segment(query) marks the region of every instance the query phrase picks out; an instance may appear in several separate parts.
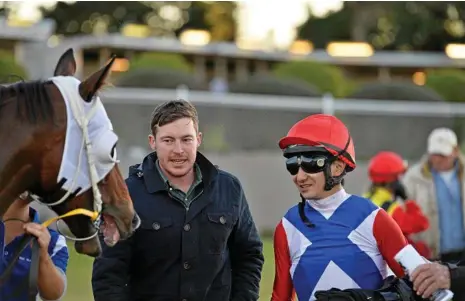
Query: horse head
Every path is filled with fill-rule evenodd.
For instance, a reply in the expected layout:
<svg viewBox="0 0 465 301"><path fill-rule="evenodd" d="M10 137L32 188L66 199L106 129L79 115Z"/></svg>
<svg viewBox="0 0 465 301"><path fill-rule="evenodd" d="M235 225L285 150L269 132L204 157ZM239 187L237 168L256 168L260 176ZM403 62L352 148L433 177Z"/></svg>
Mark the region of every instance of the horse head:
<svg viewBox="0 0 465 301"><path fill-rule="evenodd" d="M21 192L28 191L34 199L46 205L60 216L76 209L85 209L95 212L98 218L92 219L84 215L73 215L64 219L74 237L76 252L94 257L102 253L98 233L103 231L104 241L108 246L112 246L120 240L129 238L141 222L135 211L126 185L118 166L116 147L118 137L113 131L111 122L98 95L98 91L102 88L110 72L114 59L112 59L99 70L93 73L82 82L75 78L76 63L72 49L68 49L59 59L55 69L54 76L45 81L18 82L0 89L0 217Z"/></svg>

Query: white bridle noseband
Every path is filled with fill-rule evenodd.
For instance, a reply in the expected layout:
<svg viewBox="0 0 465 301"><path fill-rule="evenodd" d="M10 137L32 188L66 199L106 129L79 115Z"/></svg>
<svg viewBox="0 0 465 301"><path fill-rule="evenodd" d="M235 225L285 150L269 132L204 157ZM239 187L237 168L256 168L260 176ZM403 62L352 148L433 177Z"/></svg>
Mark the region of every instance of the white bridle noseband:
<svg viewBox="0 0 465 301"><path fill-rule="evenodd" d="M67 128L65 146L57 182L64 178L66 180L62 188L66 191L65 195L53 203L47 203L41 202L40 197L31 194L32 199L48 207L56 206L66 201L77 189L81 188L77 195L81 194L91 188L94 196L93 210L101 215L102 209L102 197L97 184L107 175L118 161L117 158L115 145L118 140L117 135L113 132L113 128L99 97L95 96L90 103L85 102L79 94L79 80L73 77L58 76L50 78L60 91L65 101L67 109ZM97 231L88 237L82 238L69 237L60 232L68 239L75 241L88 241L97 235L100 222L100 217L93 223ZM87 165L81 163L87 160Z"/></svg>

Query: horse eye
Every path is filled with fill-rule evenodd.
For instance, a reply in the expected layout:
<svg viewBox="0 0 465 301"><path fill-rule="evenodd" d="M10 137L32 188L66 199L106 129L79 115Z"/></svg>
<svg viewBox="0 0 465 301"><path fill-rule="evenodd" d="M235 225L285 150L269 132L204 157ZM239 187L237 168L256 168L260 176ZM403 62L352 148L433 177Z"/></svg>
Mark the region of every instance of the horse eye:
<svg viewBox="0 0 465 301"><path fill-rule="evenodd" d="M116 143L112 148L110 153L110 157L114 162L116 159L117 154L116 147Z"/></svg>

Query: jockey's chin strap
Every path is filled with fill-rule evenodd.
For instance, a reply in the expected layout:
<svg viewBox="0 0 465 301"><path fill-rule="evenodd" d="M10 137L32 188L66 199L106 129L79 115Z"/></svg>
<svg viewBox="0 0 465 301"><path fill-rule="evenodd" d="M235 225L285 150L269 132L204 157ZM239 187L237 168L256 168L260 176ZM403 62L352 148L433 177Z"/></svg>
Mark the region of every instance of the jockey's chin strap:
<svg viewBox="0 0 465 301"><path fill-rule="evenodd" d="M3 287L6 281L11 275L14 269L14 267L21 254L27 247L27 246L32 244L31 253L31 259L29 275L27 279L28 281L28 301L35 301L38 293L39 258L40 253L40 249L37 237L30 234L24 234L18 244L18 246L5 270L0 276L0 288ZM100 216L98 212L94 212L86 209L78 208L59 216L51 218L42 223L43 227L48 227L54 222L70 216L83 215L90 217L92 221L96 221ZM24 282L21 282L22 285L18 285L9 297L13 300L18 297L18 295L24 292ZM3 295L1 301L7 301L8 298L5 300ZM14 220L21 221L16 219L11 219ZM5 222L10 220L6 220Z"/></svg>

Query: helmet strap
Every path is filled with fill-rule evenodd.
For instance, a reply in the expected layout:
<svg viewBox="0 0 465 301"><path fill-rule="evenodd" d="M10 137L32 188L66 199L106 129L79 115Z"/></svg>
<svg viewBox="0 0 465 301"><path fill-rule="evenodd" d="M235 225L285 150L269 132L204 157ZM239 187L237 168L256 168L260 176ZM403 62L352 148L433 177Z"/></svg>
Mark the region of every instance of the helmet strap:
<svg viewBox="0 0 465 301"><path fill-rule="evenodd" d="M351 140L351 136L349 135L348 139L344 148L335 155L332 156L326 163L323 172L326 180L324 188L325 191L329 191L337 185L341 184L343 183L343 179L346 174L346 169L338 176L333 176L331 172L331 166L333 162L334 162L342 155L346 152Z"/></svg>
<svg viewBox="0 0 465 301"><path fill-rule="evenodd" d="M346 176L346 172L345 170L338 176L333 176L331 172L331 166L333 161L334 163L334 160L328 160L323 171L325 178L325 184L324 189L325 191L329 191L337 185L342 184L344 179L345 174Z"/></svg>
<svg viewBox="0 0 465 301"><path fill-rule="evenodd" d="M298 209L299 215L304 224L308 227L315 227L315 226L308 218L305 213L306 199L301 195L300 194L301 200L298 205Z"/></svg>

